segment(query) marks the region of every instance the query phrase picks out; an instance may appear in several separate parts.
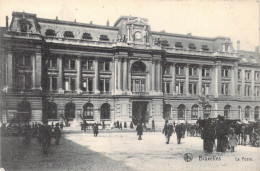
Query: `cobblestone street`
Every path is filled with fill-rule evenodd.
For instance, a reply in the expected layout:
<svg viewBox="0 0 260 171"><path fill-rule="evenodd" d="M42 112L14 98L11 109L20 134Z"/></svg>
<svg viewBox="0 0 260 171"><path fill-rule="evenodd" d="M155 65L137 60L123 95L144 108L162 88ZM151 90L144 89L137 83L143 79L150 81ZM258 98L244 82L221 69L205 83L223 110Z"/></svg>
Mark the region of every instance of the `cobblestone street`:
<svg viewBox="0 0 260 171"><path fill-rule="evenodd" d="M23 137L2 137L2 166L7 170L95 170L179 170L181 169L186 170L207 168L212 170L217 169L230 169L231 166L233 170L256 170L259 166L258 162L260 158L259 153L259 148L249 146L237 146L234 153L227 152L225 153L214 153L210 155L204 154L202 150L202 140L198 137L185 137L179 146L176 142L176 136L174 133L169 145L165 144L165 139L162 133L158 132L148 133L144 133L143 140L138 141L135 132L104 132L100 131L99 137L94 137L91 131L84 133L78 132L64 133L59 146L55 147L53 139L48 155L43 155L40 144L33 138L29 147L25 149L22 143ZM183 158L185 153L191 153L193 156L193 160L187 163ZM214 160L212 161L204 161L206 160ZM220 161L216 159L217 157Z"/></svg>

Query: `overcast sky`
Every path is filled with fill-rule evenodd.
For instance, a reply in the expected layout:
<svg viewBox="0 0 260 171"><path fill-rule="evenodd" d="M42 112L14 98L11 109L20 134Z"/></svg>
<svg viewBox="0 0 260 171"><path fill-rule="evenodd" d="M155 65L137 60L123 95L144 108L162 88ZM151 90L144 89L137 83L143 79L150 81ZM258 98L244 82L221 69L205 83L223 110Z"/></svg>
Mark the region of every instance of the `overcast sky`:
<svg viewBox="0 0 260 171"><path fill-rule="evenodd" d="M246 50L254 51L259 42L259 6L256 0L171 0L131 0L133 1L115 0L108 1L100 0L16 0L0 0L0 26L5 26L5 16L8 15L10 24L12 11L33 13L37 14L37 17L44 18L55 19L56 16L62 20L72 21L77 20L77 22L88 23L92 20L94 24L105 25L107 20L109 20L111 25L122 15L130 16L129 15L147 18L153 31L159 31L164 30L171 33L185 34L190 33L195 36L213 37L220 36L226 36L231 38L235 49L237 40L241 40L241 49Z"/></svg>

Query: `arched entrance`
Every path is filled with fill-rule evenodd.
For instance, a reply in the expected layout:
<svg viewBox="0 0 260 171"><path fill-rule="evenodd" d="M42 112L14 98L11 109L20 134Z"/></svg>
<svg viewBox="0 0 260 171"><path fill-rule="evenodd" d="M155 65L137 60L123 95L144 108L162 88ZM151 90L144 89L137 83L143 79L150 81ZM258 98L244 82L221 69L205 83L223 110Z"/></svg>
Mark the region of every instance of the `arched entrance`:
<svg viewBox="0 0 260 171"><path fill-rule="evenodd" d="M71 103L67 103L65 106L65 118L68 119L74 119L75 117L75 108L76 108L74 103L70 102Z"/></svg>
<svg viewBox="0 0 260 171"><path fill-rule="evenodd" d="M224 108L224 117L226 118L230 118L231 108L231 106L230 105L226 105Z"/></svg>
<svg viewBox="0 0 260 171"><path fill-rule="evenodd" d="M169 120L172 119L171 116L172 106L169 104L165 104L164 107L163 117L165 120Z"/></svg>
<svg viewBox="0 0 260 171"><path fill-rule="evenodd" d="M144 123L148 123L149 119L148 103L150 102L142 101L133 101L132 104L132 120L135 125L136 125L140 122Z"/></svg>
<svg viewBox="0 0 260 171"><path fill-rule="evenodd" d="M25 101L20 102L17 107L17 118L19 122L29 122L31 118L31 110L30 103L24 100Z"/></svg>
<svg viewBox="0 0 260 171"><path fill-rule="evenodd" d="M110 104L106 103L105 103L101 105L101 120L106 119L110 119Z"/></svg>
<svg viewBox="0 0 260 171"><path fill-rule="evenodd" d="M95 119L93 118L94 114L94 107L92 103L86 103L83 107L83 119Z"/></svg>

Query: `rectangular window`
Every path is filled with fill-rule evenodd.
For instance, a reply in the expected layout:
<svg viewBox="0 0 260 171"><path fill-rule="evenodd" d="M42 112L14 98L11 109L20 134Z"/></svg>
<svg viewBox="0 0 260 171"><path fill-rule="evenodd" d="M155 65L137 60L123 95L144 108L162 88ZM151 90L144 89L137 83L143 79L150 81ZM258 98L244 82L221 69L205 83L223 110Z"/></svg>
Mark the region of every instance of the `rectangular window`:
<svg viewBox="0 0 260 171"><path fill-rule="evenodd" d="M245 70L245 80L250 80L250 77L251 71L247 70L246 72Z"/></svg>
<svg viewBox="0 0 260 171"><path fill-rule="evenodd" d="M76 89L75 86L76 81L75 78L71 78L70 90L71 89L73 91Z"/></svg>
<svg viewBox="0 0 260 171"><path fill-rule="evenodd" d="M69 78L65 78L64 83L64 89L67 91L69 91Z"/></svg>
<svg viewBox="0 0 260 171"><path fill-rule="evenodd" d="M89 60L88 63L88 70L93 70L93 61Z"/></svg>
<svg viewBox="0 0 260 171"><path fill-rule="evenodd" d="M100 62L99 63L99 71L109 71L109 61L102 61Z"/></svg>
<svg viewBox="0 0 260 171"><path fill-rule="evenodd" d="M25 66L30 67L31 67L31 56L25 56Z"/></svg>
<svg viewBox="0 0 260 171"><path fill-rule="evenodd" d="M32 85L32 80L31 75L26 75L25 78L25 89L31 89Z"/></svg>
<svg viewBox="0 0 260 171"><path fill-rule="evenodd" d="M255 92L254 96L257 97L259 97L260 93L260 86L255 86Z"/></svg>
<svg viewBox="0 0 260 171"><path fill-rule="evenodd" d="M51 90L50 83L51 85L51 77L48 77L46 85L46 89L49 90Z"/></svg>
<svg viewBox="0 0 260 171"><path fill-rule="evenodd" d="M88 80L88 90L89 92L93 92L93 80L94 79L90 78Z"/></svg>
<svg viewBox="0 0 260 171"><path fill-rule="evenodd" d="M224 95L228 95L228 84L222 84L222 94Z"/></svg>
<svg viewBox="0 0 260 171"><path fill-rule="evenodd" d="M169 94L170 92L170 82L163 82L163 93L165 93Z"/></svg>
<svg viewBox="0 0 260 171"><path fill-rule="evenodd" d="M168 65L165 65L164 75L165 74L170 74L170 67L172 66Z"/></svg>
<svg viewBox="0 0 260 171"><path fill-rule="evenodd" d="M203 68L202 71L202 76L205 77L209 77L210 75L210 69L208 68Z"/></svg>
<svg viewBox="0 0 260 171"><path fill-rule="evenodd" d="M52 77L52 90L57 90L57 77Z"/></svg>
<svg viewBox="0 0 260 171"><path fill-rule="evenodd" d="M195 68L189 68L189 75L192 76L196 76L197 74L197 69Z"/></svg>
<svg viewBox="0 0 260 171"><path fill-rule="evenodd" d="M208 95L209 94L209 90L210 86L209 84L203 84L202 87L202 94L204 95Z"/></svg>
<svg viewBox="0 0 260 171"><path fill-rule="evenodd" d="M179 94L183 94L184 93L184 89L183 85L185 85L181 82L177 83L176 84L176 93Z"/></svg>
<svg viewBox="0 0 260 171"><path fill-rule="evenodd" d="M99 81L99 90L102 92L104 92L104 80L102 79L100 80Z"/></svg>
<svg viewBox="0 0 260 171"><path fill-rule="evenodd" d="M237 89L238 95L240 95L241 87L241 85L238 85Z"/></svg>
<svg viewBox="0 0 260 171"><path fill-rule="evenodd" d="M106 61L105 64L105 71L109 71L110 70L109 65L110 67L110 62Z"/></svg>
<svg viewBox="0 0 260 171"><path fill-rule="evenodd" d="M256 81L260 80L260 72L255 72L255 79Z"/></svg>
<svg viewBox="0 0 260 171"><path fill-rule="evenodd" d="M238 79L241 79L241 70L238 70Z"/></svg>
<svg viewBox="0 0 260 171"><path fill-rule="evenodd" d="M76 68L75 65L75 60L70 60L70 69L75 69Z"/></svg>
<svg viewBox="0 0 260 171"><path fill-rule="evenodd" d="M65 69L69 69L70 65L69 67L69 59L68 58L64 58L63 63Z"/></svg>
<svg viewBox="0 0 260 171"><path fill-rule="evenodd" d="M87 70L88 66L87 68L87 61L82 61L82 70Z"/></svg>
<svg viewBox="0 0 260 171"><path fill-rule="evenodd" d="M57 68L57 58L53 58L52 61L52 66L53 68Z"/></svg>
<svg viewBox="0 0 260 171"><path fill-rule="evenodd" d="M17 80L17 88L20 89L24 89L24 75L18 75Z"/></svg>
<svg viewBox="0 0 260 171"><path fill-rule="evenodd" d="M108 92L109 92L109 79L106 79L105 82L105 91Z"/></svg>
<svg viewBox="0 0 260 171"><path fill-rule="evenodd" d="M222 69L222 77L228 77L228 69Z"/></svg>
<svg viewBox="0 0 260 171"><path fill-rule="evenodd" d="M176 69L176 74L179 75L184 75L184 67L182 66L177 66Z"/></svg>
<svg viewBox="0 0 260 171"><path fill-rule="evenodd" d="M190 83L189 86L189 93L192 94L196 94L196 86L197 88L196 83Z"/></svg>

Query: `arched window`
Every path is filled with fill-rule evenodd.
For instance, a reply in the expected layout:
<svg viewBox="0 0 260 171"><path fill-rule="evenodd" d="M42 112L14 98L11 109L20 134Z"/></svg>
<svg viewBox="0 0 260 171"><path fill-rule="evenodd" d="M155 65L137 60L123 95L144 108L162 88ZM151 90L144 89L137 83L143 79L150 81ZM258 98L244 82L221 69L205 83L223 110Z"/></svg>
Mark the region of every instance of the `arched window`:
<svg viewBox="0 0 260 171"><path fill-rule="evenodd" d="M170 104L166 104L165 106L164 104L164 108L163 117L166 121L167 120L171 119L171 112L172 108Z"/></svg>
<svg viewBox="0 0 260 171"><path fill-rule="evenodd" d="M51 29L47 29L45 33L45 36L56 36L55 30Z"/></svg>
<svg viewBox="0 0 260 171"><path fill-rule="evenodd" d="M186 117L185 116L185 112L186 106L182 104L178 106L178 119Z"/></svg>
<svg viewBox="0 0 260 171"><path fill-rule="evenodd" d="M198 117L199 110L199 106L197 105L193 105L191 109L191 118L193 119L197 119Z"/></svg>
<svg viewBox="0 0 260 171"><path fill-rule="evenodd" d="M135 62L133 63L131 69L133 74L134 73L145 73L146 69L146 65L142 62L140 61Z"/></svg>
<svg viewBox="0 0 260 171"><path fill-rule="evenodd" d="M69 31L65 31L63 35L65 38L74 38L74 36L73 32Z"/></svg>
<svg viewBox="0 0 260 171"><path fill-rule="evenodd" d="M70 102L66 104L65 107L65 117L68 119L74 119L75 117L75 108L76 108L74 103Z"/></svg>
<svg viewBox="0 0 260 171"><path fill-rule="evenodd" d="M226 118L230 118L231 108L231 106L230 105L226 105L224 108L224 117Z"/></svg>
<svg viewBox="0 0 260 171"><path fill-rule="evenodd" d="M52 102L48 102L47 105L47 109L46 107L47 112L46 110L47 118L48 119L57 119L57 107L56 103Z"/></svg>
<svg viewBox="0 0 260 171"><path fill-rule="evenodd" d="M246 106L245 109L245 118L250 118L251 112L251 107L250 106Z"/></svg>
<svg viewBox="0 0 260 171"><path fill-rule="evenodd" d="M103 105L102 103L101 110L101 119L110 119L110 105L108 103L104 103Z"/></svg>
<svg viewBox="0 0 260 171"><path fill-rule="evenodd" d="M205 119L209 117L210 117L212 110L212 106L210 105L206 105L204 109L204 117Z"/></svg>
<svg viewBox="0 0 260 171"><path fill-rule="evenodd" d="M259 106L256 106L255 109L254 118L255 120L259 119Z"/></svg>
<svg viewBox="0 0 260 171"><path fill-rule="evenodd" d="M86 103L83 107L83 119L93 119L94 113L94 108L93 104L89 103Z"/></svg>
<svg viewBox="0 0 260 171"><path fill-rule="evenodd" d="M30 103L24 100L25 101L20 102L17 107L17 117L20 122L29 122L31 118L31 110Z"/></svg>

